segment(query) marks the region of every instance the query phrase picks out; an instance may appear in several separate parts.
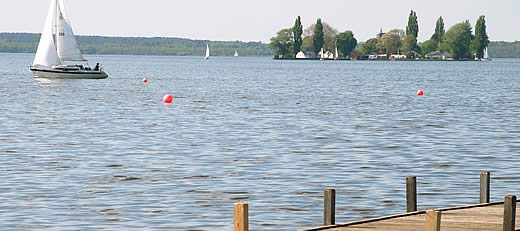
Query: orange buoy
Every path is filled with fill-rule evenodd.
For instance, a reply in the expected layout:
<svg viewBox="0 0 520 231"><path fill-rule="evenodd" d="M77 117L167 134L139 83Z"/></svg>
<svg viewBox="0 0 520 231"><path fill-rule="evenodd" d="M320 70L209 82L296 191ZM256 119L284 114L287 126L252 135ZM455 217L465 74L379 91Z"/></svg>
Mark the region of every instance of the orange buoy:
<svg viewBox="0 0 520 231"><path fill-rule="evenodd" d="M419 89L416 94L418 95L416 96L424 96L424 91L421 89Z"/></svg>
<svg viewBox="0 0 520 231"><path fill-rule="evenodd" d="M173 102L173 96L169 94L166 94L163 98L163 102L166 104L172 104Z"/></svg>
<svg viewBox="0 0 520 231"><path fill-rule="evenodd" d="M146 78L144 78L143 81L143 83L146 83L144 84L148 83L148 79Z"/></svg>

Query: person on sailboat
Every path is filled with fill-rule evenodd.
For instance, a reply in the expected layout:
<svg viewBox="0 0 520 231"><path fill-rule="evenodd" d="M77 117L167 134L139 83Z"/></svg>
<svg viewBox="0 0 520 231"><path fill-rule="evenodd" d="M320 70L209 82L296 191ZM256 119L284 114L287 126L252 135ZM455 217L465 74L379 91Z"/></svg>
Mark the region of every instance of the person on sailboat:
<svg viewBox="0 0 520 231"><path fill-rule="evenodd" d="M100 69L100 64L98 63L97 62L95 68L94 66L94 71L99 71Z"/></svg>

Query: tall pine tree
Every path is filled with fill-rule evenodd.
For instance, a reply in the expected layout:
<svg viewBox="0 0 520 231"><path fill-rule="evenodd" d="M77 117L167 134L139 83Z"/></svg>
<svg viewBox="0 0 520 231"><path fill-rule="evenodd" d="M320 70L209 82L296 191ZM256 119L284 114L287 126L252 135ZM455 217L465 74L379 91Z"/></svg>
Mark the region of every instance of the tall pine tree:
<svg viewBox="0 0 520 231"><path fill-rule="evenodd" d="M411 10L408 21L408 24L406 28L406 35L411 35L415 38L417 38L418 37L419 29L416 12L415 12L412 10Z"/></svg>
<svg viewBox="0 0 520 231"><path fill-rule="evenodd" d="M303 27L301 22L301 18L302 17L298 16L292 29L294 38L293 47L293 51L294 55L295 55L302 50L301 49L303 42L302 33L303 35Z"/></svg>
<svg viewBox="0 0 520 231"><path fill-rule="evenodd" d="M324 35L323 26L320 18L318 18L315 26L313 38L313 48L316 55L318 55L321 49L323 48L324 44Z"/></svg>
<svg viewBox="0 0 520 231"><path fill-rule="evenodd" d="M435 33L432 35L431 40L434 41L437 46L437 50L441 48L441 46L445 32L445 25L442 17L439 17L439 18L436 23Z"/></svg>
<svg viewBox="0 0 520 231"><path fill-rule="evenodd" d="M484 55L484 51L487 47L489 43L489 38L486 31L486 25L485 16L480 16L476 23L475 28L475 36L472 45L473 48L477 58L482 59Z"/></svg>
<svg viewBox="0 0 520 231"><path fill-rule="evenodd" d="M410 13L408 20L408 24L406 27L406 35L403 42L403 46L402 48L403 52L408 53L412 51L415 51L420 49L417 45L417 40L419 29L416 12L412 10Z"/></svg>

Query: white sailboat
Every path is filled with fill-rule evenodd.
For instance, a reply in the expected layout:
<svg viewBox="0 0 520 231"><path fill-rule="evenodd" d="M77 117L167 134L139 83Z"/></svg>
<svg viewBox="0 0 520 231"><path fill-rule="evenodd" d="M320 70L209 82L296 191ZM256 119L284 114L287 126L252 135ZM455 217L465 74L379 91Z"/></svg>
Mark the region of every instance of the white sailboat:
<svg viewBox="0 0 520 231"><path fill-rule="evenodd" d="M488 52L488 48L487 46L484 50L483 58L482 61L491 61L491 58L490 60Z"/></svg>
<svg viewBox="0 0 520 231"><path fill-rule="evenodd" d="M337 60L339 59L339 55L338 48L336 45L335 50L334 59Z"/></svg>
<svg viewBox="0 0 520 231"><path fill-rule="evenodd" d="M209 44L207 44L206 51L204 59L206 60L209 59L210 55Z"/></svg>
<svg viewBox="0 0 520 231"><path fill-rule="evenodd" d="M234 57L239 57L238 51L236 50L235 49Z"/></svg>
<svg viewBox="0 0 520 231"><path fill-rule="evenodd" d="M93 70L86 64L87 60L83 58L69 20L65 12L63 0L51 0L51 2L46 21L40 40L33 64L30 69L33 73L34 77L47 78L72 79L103 79L109 77L102 69L98 62ZM80 63L85 63L85 66Z"/></svg>

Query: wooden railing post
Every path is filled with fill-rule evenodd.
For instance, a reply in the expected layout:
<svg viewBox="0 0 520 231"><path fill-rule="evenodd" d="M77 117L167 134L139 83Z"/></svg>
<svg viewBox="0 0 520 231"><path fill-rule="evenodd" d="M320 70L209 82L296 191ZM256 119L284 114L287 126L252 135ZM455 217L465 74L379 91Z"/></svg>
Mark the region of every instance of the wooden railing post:
<svg viewBox="0 0 520 231"><path fill-rule="evenodd" d="M234 206L234 231L249 231L249 218L248 205L247 203L243 203L239 202L241 203L235 203Z"/></svg>
<svg viewBox="0 0 520 231"><path fill-rule="evenodd" d="M417 196L416 177L414 176L410 176L406 177L406 196L407 208L407 212L413 212L417 211Z"/></svg>
<svg viewBox="0 0 520 231"><path fill-rule="evenodd" d="M516 214L516 205L517 201L516 196L515 196L510 195L505 197L504 204L504 210L503 227L503 231L513 231L515 230Z"/></svg>
<svg viewBox="0 0 520 231"><path fill-rule="evenodd" d="M324 194L324 225L334 225L335 223L335 207L336 193L335 189L325 189Z"/></svg>
<svg viewBox="0 0 520 231"><path fill-rule="evenodd" d="M486 203L490 203L490 172L484 171L483 170L480 174L480 203L482 204Z"/></svg>
<svg viewBox="0 0 520 231"><path fill-rule="evenodd" d="M441 223L441 211L431 210L430 210L426 212L426 231L440 231Z"/></svg>

